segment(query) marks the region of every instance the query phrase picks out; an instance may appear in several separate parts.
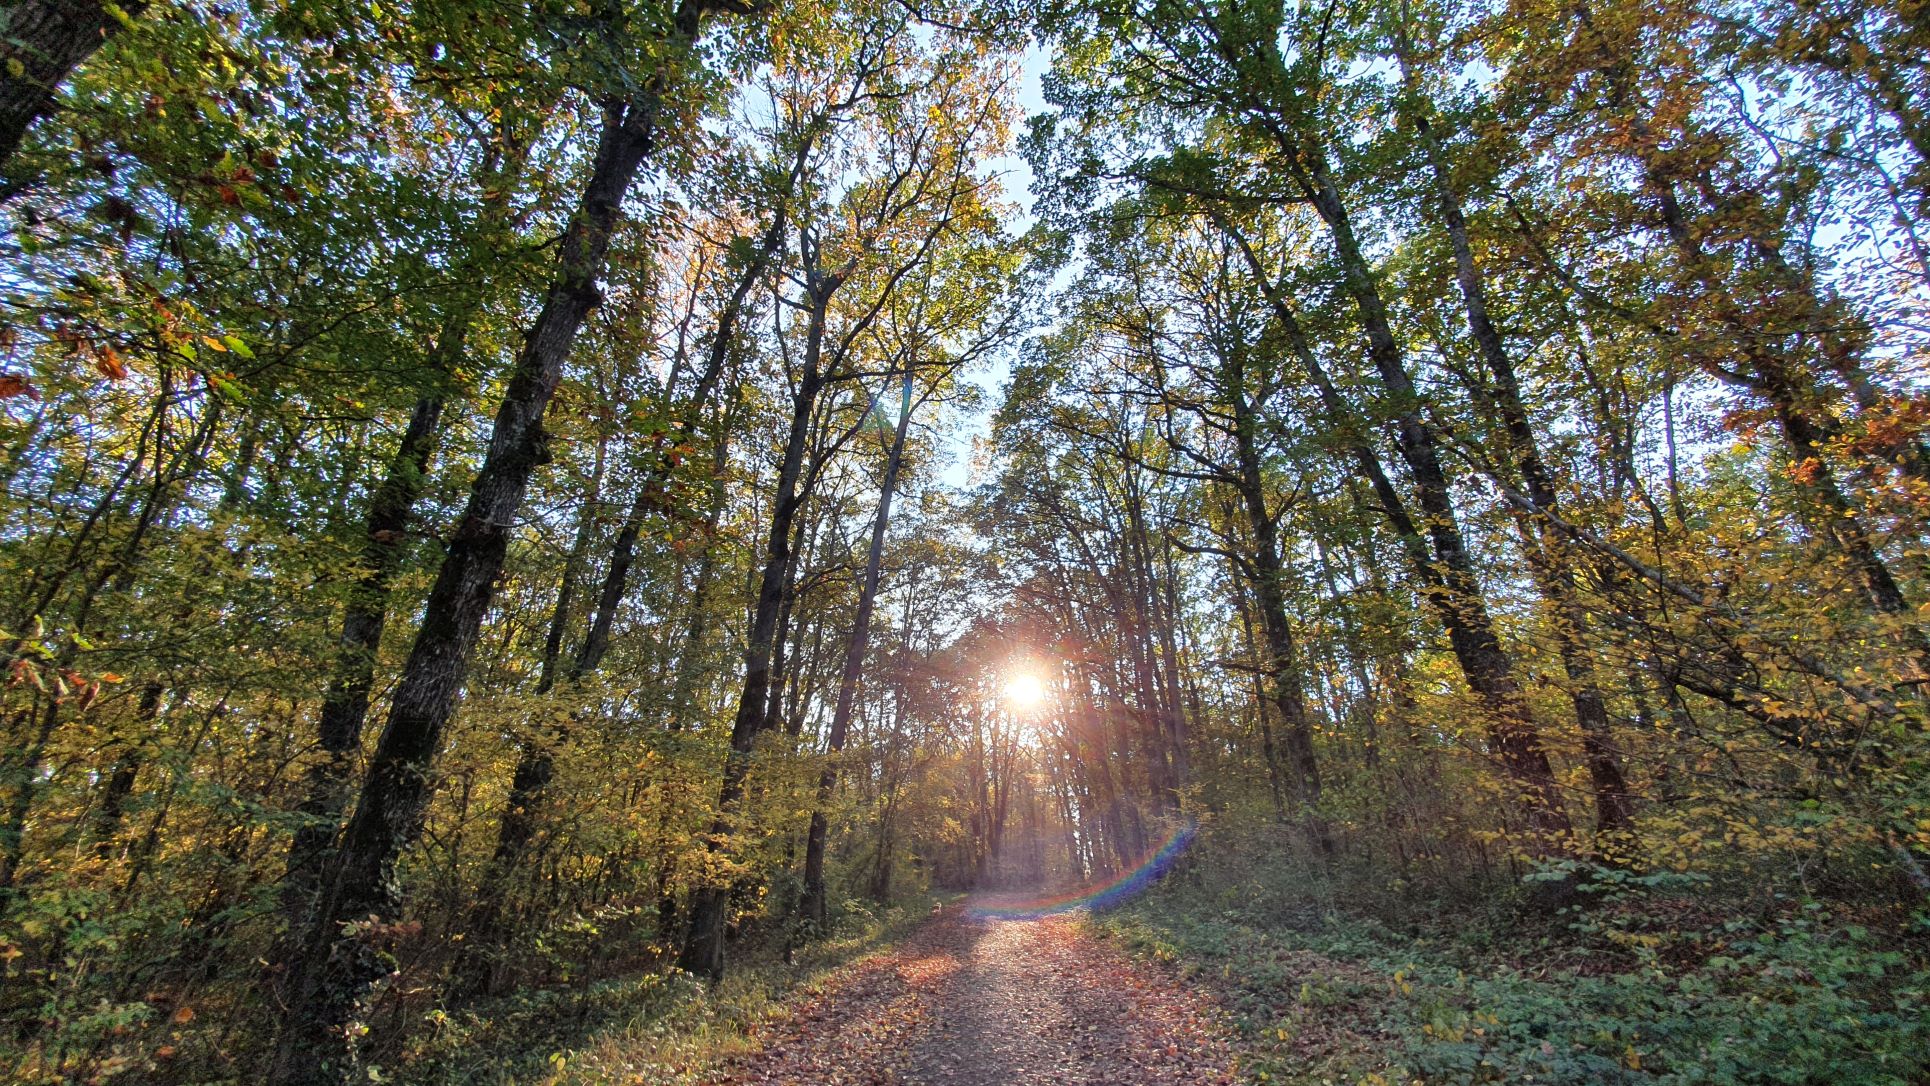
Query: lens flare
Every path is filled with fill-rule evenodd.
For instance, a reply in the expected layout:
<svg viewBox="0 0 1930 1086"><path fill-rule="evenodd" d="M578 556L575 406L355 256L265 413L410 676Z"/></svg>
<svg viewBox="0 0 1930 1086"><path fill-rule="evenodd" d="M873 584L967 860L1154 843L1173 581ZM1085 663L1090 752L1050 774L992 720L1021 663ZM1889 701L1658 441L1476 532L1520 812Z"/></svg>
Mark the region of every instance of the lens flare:
<svg viewBox="0 0 1930 1086"><path fill-rule="evenodd" d="M1167 872L1195 836L1198 824L1188 820L1174 827L1167 837L1157 843L1121 874L1107 882L1033 900L990 906L973 906L967 914L976 919L1026 919L1083 908L1100 911L1121 904L1149 888Z"/></svg>
<svg viewBox="0 0 1930 1086"><path fill-rule="evenodd" d="M1048 691L1043 681L1037 675L1027 672L1021 672L1009 676L1004 683L1004 699L1013 709L1020 712L1029 712L1037 709L1047 700Z"/></svg>

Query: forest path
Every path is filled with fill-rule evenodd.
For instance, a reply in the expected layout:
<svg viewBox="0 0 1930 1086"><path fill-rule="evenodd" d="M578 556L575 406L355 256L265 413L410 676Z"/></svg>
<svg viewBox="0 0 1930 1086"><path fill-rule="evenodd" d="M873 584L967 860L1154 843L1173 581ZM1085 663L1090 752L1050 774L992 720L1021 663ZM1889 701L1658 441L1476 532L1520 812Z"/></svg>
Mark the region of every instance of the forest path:
<svg viewBox="0 0 1930 1086"><path fill-rule="evenodd" d="M1087 934L1067 914L1023 919L981 918L974 910L998 907L998 898L975 897L963 907L949 907L900 944L839 974L787 1016L761 1031L762 1049L719 1068L709 1081L720 1086L1102 1086L1167 1086L1234 1083L1233 1049L1202 996Z"/></svg>

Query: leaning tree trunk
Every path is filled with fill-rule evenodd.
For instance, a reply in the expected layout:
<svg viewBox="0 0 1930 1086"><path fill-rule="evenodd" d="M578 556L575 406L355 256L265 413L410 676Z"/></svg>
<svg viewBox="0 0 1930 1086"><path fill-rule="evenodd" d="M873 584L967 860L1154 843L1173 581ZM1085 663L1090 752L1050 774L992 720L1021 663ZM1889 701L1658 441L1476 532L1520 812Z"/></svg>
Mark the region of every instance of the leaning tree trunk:
<svg viewBox="0 0 1930 1086"><path fill-rule="evenodd" d="M1539 839L1536 847L1560 849L1571 828L1537 725L1512 671L1512 663L1495 632L1459 523L1435 433L1423 416L1420 393L1409 376L1378 285L1353 233L1351 220L1321 155L1308 153L1307 193L1332 234L1346 285L1367 332L1368 353L1394 411L1397 450L1408 469L1434 561L1440 572L1438 595L1451 646L1469 685L1490 717L1490 732L1500 757L1520 786L1526 814Z"/></svg>
<svg viewBox="0 0 1930 1086"><path fill-rule="evenodd" d="M1571 829L1539 731L1494 628L1460 529L1435 435L1423 417L1419 394L1409 377L1376 280L1356 241L1344 204L1318 155L1308 154L1313 165L1297 177L1331 231L1346 283L1369 337L1369 353L1396 421L1397 448L1409 471L1425 528L1413 519L1380 462L1378 453L1362 439L1350 445L1358 464L1376 492L1412 566L1421 593L1446 627L1451 649L1467 683L1487 714L1490 741L1520 791L1520 802L1536 835L1536 849L1562 849ZM1266 293L1296 357L1315 384L1334 426L1344 433L1355 430L1351 412L1313 351L1292 309L1245 238L1223 223Z"/></svg>
<svg viewBox="0 0 1930 1086"><path fill-rule="evenodd" d="M1458 521L1436 434L1425 415L1423 398L1409 375L1375 272L1361 249L1348 208L1331 171L1328 148L1301 98L1276 42L1266 41L1270 80L1253 91L1275 114L1266 134L1276 143L1286 175L1327 227L1340 268L1342 290L1351 298L1366 335L1368 357L1381 386L1399 454L1410 476L1421 519L1397 530L1416 565L1421 590L1445 625L1451 648L1469 687L1482 704L1492 746L1518 788L1521 805L1534 833L1536 850L1562 850L1571 829L1537 723L1512 672L1512 662L1498 637ZM1284 323L1291 320L1289 309L1244 239L1236 239ZM1417 553L1411 528L1424 532L1426 554ZM1361 443L1355 450L1364 467L1374 454ZM1228 55L1227 60L1247 70L1251 57ZM1295 351L1306 362L1312 353L1296 342ZM1329 389L1322 389L1322 398L1332 404ZM1378 493L1386 479L1373 479Z"/></svg>
<svg viewBox="0 0 1930 1086"><path fill-rule="evenodd" d="M1897 620L1901 637L1922 669L1930 672L1930 639L1916 621L1914 611L1836 475L1833 459L1842 427L1827 407L1828 398L1805 366L1770 344L1766 336L1739 312L1739 307L1709 270L1710 260L1677 200L1674 179L1651 157L1644 162L1646 183L1656 198L1666 227L1692 277L1719 302L1721 323L1734 331L1740 354L1754 372L1748 387L1772 404L1793 464L1791 476L1816 507L1811 519L1857 571L1872 609ZM1690 353L1703 369L1729 382L1723 352L1698 345Z"/></svg>
<svg viewBox="0 0 1930 1086"><path fill-rule="evenodd" d="M392 583L404 556L404 539L417 503L428 484L428 467L438 444L444 397L440 385L460 369L467 355L470 335L484 304L482 295L466 288L446 310L427 364L429 384L423 387L383 480L370 497L361 550L363 574L348 594L331 674L317 726L317 739L324 758L309 768L298 812L306 819L292 839L281 898L290 921L289 938L297 939L319 886L321 870L340 830L373 691L376 662L386 625ZM478 266L477 253L504 235L509 221L511 180L527 162L527 146L506 139L507 159L495 145L486 150L481 176L486 180L469 270Z"/></svg>
<svg viewBox="0 0 1930 1086"><path fill-rule="evenodd" d="M693 573L691 595L685 606L686 622L680 637L666 727L671 732L683 731L690 723L709 625L709 603L717 581L718 529L728 497L727 487L730 438L735 417L736 388L727 391L729 405L721 414L713 453L709 511L701 534L702 554ZM658 939L667 943L676 927L678 903L674 889L679 863L678 850L666 844L657 856ZM671 804L662 804L659 813L660 840L670 841Z"/></svg>
<svg viewBox="0 0 1930 1086"><path fill-rule="evenodd" d="M96 857L106 862L114 856L128 800L132 797L141 770L146 759L165 690L159 681L152 680L143 686L138 702L136 720L140 735L118 756L102 790L92 827Z"/></svg>
<svg viewBox="0 0 1930 1086"><path fill-rule="evenodd" d="M691 596L686 605L686 622L680 638L669 708L668 729L677 732L688 726L709 622L709 606L717 577L718 551L716 537L728 497L727 488L730 439L735 410L728 408L723 413L713 454L708 511L701 535L701 555L692 576Z"/></svg>
<svg viewBox="0 0 1930 1086"><path fill-rule="evenodd" d="M544 718L523 737L498 826L497 841L481 884L493 890L478 897L470 917L457 967L458 983L463 989L488 988L497 972L489 969L490 952L501 938L509 890L539 825L538 801L554 775L554 741L561 741L564 729ZM606 461L607 439L599 439L594 464L562 573L543 650L536 693L539 699L553 691L557 681L563 646L573 616L576 590L596 527ZM548 717L547 711L539 709L539 716Z"/></svg>
<svg viewBox="0 0 1930 1086"><path fill-rule="evenodd" d="M76 67L122 27L122 20L138 16L145 7L145 0L131 0L119 6L118 14L110 14L111 5L95 0L27 0L6 5L7 22L0 40L0 146L0 193L17 192L18 182L10 172L12 160L31 125L53 108L55 92Z"/></svg>
<svg viewBox="0 0 1930 1086"><path fill-rule="evenodd" d="M1529 547L1530 573L1542 595L1552 605L1557 652L1570 685L1570 696L1583 741L1583 750L1595 801L1598 835L1610 835L1627 828L1633 817L1632 800L1612 734L1609 713L1584 636L1585 611L1565 570L1574 557L1572 540L1551 528L1545 517L1537 519ZM1449 238L1468 327L1494 382L1487 392L1499 410L1518 469L1531 499L1551 516L1558 511L1558 494L1541 453L1525 406L1513 360L1490 316L1485 283L1474 258L1464 212L1441 148L1426 115L1417 112L1414 122L1431 167L1444 227Z"/></svg>
<svg viewBox="0 0 1930 1086"><path fill-rule="evenodd" d="M869 891L872 899L881 904L889 902L893 873L894 821L902 774L907 769L898 749L903 738L906 712L906 700L901 686L893 700L892 723L880 760L881 768L880 794L883 798L882 810L878 819L877 854ZM912 610L915 593L907 586L900 627L907 644L911 644Z"/></svg>
<svg viewBox="0 0 1930 1086"><path fill-rule="evenodd" d="M914 372L908 363L903 379L900 415L887 456L878 508L874 520L865 569L839 684L838 697L826 738L828 761L820 775L816 799L809 824L803 877L804 887L798 911L801 918L822 928L828 914L824 872L829 805L838 779L838 760L844 747L867 652L876 594L880 583L883 547L901 468L913 406Z"/></svg>
<svg viewBox="0 0 1930 1086"><path fill-rule="evenodd" d="M624 596L644 522L655 503L660 502L672 465L659 439L645 479L638 486L630 508L614 542L586 635L569 674L573 681L595 673L608 649L617 612ZM737 327L752 290L782 245L785 217L781 205L755 256L742 270L719 316L710 341L706 367L680 413L687 433L710 399L733 348Z"/></svg>
<svg viewBox="0 0 1930 1086"><path fill-rule="evenodd" d="M1740 227L1763 262L1775 294L1772 307L1751 307L1737 297L1718 271L1719 263L1704 247L1709 231L1690 221L1678 195L1678 182L1696 179L1668 151L1649 124L1654 109L1639 88L1634 61L1595 23L1588 4L1577 1L1572 9L1605 61L1599 67L1610 105L1625 115L1641 179L1678 254L1681 270L1713 303L1716 324L1730 333L1729 343L1685 342L1693 362L1720 382L1744 387L1772 404L1792 461L1792 477L1815 508L1809 518L1857 572L1872 610L1890 619L1921 671L1930 672L1930 640L1879 549L1878 544L1836 476L1834 464L1843 427L1832 407L1832 397L1807 361L1779 347L1776 339L1797 336L1817 342L1825 364L1842 378L1862 407L1874 406L1878 399L1863 373L1857 351L1844 333L1854 325L1829 304L1777 253L1782 241L1750 228L1745 215L1728 227ZM1885 440L1875 433L1855 444L1880 453L1876 458L1920 480L1930 472L1923 448L1913 439ZM1740 382L1734 372L1734 355L1753 372ZM1790 324L1765 315L1780 310L1798 315ZM1713 210L1719 215L1735 209L1718 204ZM1699 135L1693 126L1684 129L1684 138Z"/></svg>
<svg viewBox="0 0 1930 1086"><path fill-rule="evenodd" d="M290 968L288 1029L268 1080L277 1084L327 1083L348 1077L354 1059L337 1034L350 1023L372 982L391 970L391 959L374 944L376 923L363 937L344 933L344 925L365 919L393 920L402 904L395 866L420 833L430 794L430 774L507 552L508 544L530 477L548 457L542 420L577 332L599 296L597 284L626 193L646 156L656 147L673 60L629 96L605 103L601 136L588 184L563 238L544 305L525 341L498 410L490 444L428 601L415 643L394 694L388 722L371 758L361 799L328 866L312 922ZM673 52L686 53L712 5L706 0L683 0L671 29Z"/></svg>
<svg viewBox="0 0 1930 1086"><path fill-rule="evenodd" d="M362 551L364 574L351 591L337 645L334 673L324 697L316 735L324 757L308 769L299 811L305 820L293 836L283 888L283 904L295 924L302 920L320 882L320 870L339 829L373 688L376 656L386 623L391 583L401 563L403 535L425 483L428 463L435 447L443 399L432 393L418 400L387 473L370 503Z"/></svg>

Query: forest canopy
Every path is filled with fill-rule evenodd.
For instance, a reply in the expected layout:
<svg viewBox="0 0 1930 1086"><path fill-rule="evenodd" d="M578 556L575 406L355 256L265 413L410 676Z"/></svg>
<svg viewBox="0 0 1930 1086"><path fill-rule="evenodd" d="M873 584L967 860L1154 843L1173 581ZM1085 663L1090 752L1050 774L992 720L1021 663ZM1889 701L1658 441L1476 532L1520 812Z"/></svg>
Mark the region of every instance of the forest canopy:
<svg viewBox="0 0 1930 1086"><path fill-rule="evenodd" d="M1924 1082L1930 1061L1930 8L1887 0L1325 0L1318 2L764 0L19 0L0 16L0 643L0 1073L25 1083L673 1082L671 1066L581 1043L588 1030L700 1035L741 977L890 937L947 894L1159 885L1113 931L1195 965L1286 934L1406 963L1390 980L1439 998L1332 1067L1360 1082ZM1265 977L1230 995L1257 1082L1340 1055L1295 1041Z"/></svg>

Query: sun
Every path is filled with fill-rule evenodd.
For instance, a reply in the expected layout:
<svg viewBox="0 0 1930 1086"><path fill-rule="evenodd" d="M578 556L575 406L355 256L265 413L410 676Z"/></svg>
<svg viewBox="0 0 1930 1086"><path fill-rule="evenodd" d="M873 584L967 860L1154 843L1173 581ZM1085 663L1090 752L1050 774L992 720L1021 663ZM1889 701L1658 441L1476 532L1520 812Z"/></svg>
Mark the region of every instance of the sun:
<svg viewBox="0 0 1930 1086"><path fill-rule="evenodd" d="M1034 711L1043 705L1048 695L1047 687L1038 675L1028 672L1015 672L1005 679L1003 692L1005 700L1012 709L1022 713Z"/></svg>

